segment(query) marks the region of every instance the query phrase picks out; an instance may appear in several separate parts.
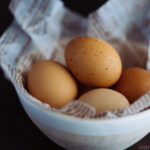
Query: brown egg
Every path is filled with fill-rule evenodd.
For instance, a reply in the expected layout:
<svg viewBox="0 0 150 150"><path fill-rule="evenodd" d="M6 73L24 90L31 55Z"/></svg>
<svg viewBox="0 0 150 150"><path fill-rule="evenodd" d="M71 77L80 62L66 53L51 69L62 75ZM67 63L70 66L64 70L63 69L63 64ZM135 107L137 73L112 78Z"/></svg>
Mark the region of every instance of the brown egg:
<svg viewBox="0 0 150 150"><path fill-rule="evenodd" d="M52 107L59 108L63 107L76 97L77 93L77 87L76 83L70 73L61 65L53 61L45 60L38 62L32 66L28 74L27 80L27 84L29 92L35 97L43 102L51 105Z"/></svg>
<svg viewBox="0 0 150 150"><path fill-rule="evenodd" d="M88 92L87 92L80 97L79 100L89 104L96 108L96 114L98 114L104 111L111 110L119 109L120 108L124 108L130 105L129 104L129 103L125 96L124 96L120 93L110 89L104 88L100 88L98 89L92 90Z"/></svg>
<svg viewBox="0 0 150 150"><path fill-rule="evenodd" d="M127 97L127 98L130 102L131 103L133 102L146 93L150 90L150 74L147 70L140 68L130 68L125 70L124 70L119 80L115 86L114 87L115 90L121 93Z"/></svg>
<svg viewBox="0 0 150 150"><path fill-rule="evenodd" d="M66 62L69 68L76 78L81 82L86 85L96 87L107 87L111 86L115 83L116 83L119 78L121 74L122 69L122 65L120 57L116 51L111 45L104 41L96 38L90 37L84 36L86 37L80 37L76 38L69 42L66 48L65 54Z"/></svg>

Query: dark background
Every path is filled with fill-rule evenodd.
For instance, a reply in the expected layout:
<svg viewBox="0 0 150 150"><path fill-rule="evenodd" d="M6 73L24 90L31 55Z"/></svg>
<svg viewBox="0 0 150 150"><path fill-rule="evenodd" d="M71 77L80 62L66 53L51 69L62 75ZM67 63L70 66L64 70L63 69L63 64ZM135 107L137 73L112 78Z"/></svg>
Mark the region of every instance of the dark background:
<svg viewBox="0 0 150 150"><path fill-rule="evenodd" d="M56 145L40 132L27 116L19 102L18 98L14 89L11 83L5 79L5 78L1 69L0 70L0 150L49 150L53 149L58 150L63 150L63 149ZM63 0L66 6L79 13L85 16L87 16L89 12L91 12L102 5L106 0ZM0 0L0 36L10 24L13 18L8 9L8 5L10 1L11 0ZM149 147L146 149L150 149L150 135L147 135L145 138L127 150L133 150L144 149L144 145L145 146Z"/></svg>

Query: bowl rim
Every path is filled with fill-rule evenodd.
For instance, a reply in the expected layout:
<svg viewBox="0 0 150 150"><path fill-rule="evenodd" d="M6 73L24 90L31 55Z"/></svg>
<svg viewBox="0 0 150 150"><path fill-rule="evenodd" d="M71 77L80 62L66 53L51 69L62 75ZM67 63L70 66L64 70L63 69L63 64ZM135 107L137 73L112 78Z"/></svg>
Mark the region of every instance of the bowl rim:
<svg viewBox="0 0 150 150"><path fill-rule="evenodd" d="M141 117L148 113L150 113L150 109L145 110L141 112L139 112L135 114L125 116L113 118L102 118L104 117L100 118L85 118L77 117L69 115L63 114L59 112L54 111L45 109L40 107L40 106L35 104L32 102L28 100L24 100L27 102L31 105L42 111L46 112L48 114L54 115L62 117L62 115L65 119L69 120L71 119L81 121L90 121L94 122L93 121L99 122L106 121L104 122L116 121L120 121L126 119L133 119L137 117ZM27 98L23 96L25 99ZM47 103L42 103L45 104Z"/></svg>
<svg viewBox="0 0 150 150"><path fill-rule="evenodd" d="M25 100L28 99L29 97L26 97L23 92L19 87L15 85L15 88L18 95L20 95L20 97L23 97L24 101L28 103L29 105L33 105L31 106L38 108L36 109L41 109L39 110L46 112L49 116L49 114L62 117L62 115L65 119L69 120L71 119L81 121L92 121L101 122L105 121L106 122L119 121L127 119L131 119L144 116L145 114L150 113L150 108L138 113L125 116L118 117L114 118L102 118L104 117L100 118L85 118L77 117L69 115L63 114L59 112L54 111L46 109L43 108L38 105L34 104L35 103L30 100ZM29 96L30 96L30 98L35 99L43 104L46 104L35 98L29 93L27 92L29 91L26 91Z"/></svg>
<svg viewBox="0 0 150 150"><path fill-rule="evenodd" d="M19 91L21 90L17 90L17 93L19 97L19 100L24 103L23 106L29 116L31 116L30 117L32 121L32 117L43 123L56 129L71 133L87 135L99 136L99 135L103 136L116 134L116 135L129 133L144 129L145 128L149 133L150 127L150 122L149 118L150 114L150 109L144 111L136 114L115 118L81 118L67 115L57 112L46 109L43 108L33 103L29 100L25 99L28 98ZM37 114L38 111L38 116Z"/></svg>
<svg viewBox="0 0 150 150"><path fill-rule="evenodd" d="M120 121L126 119L132 119L136 117L142 117L144 114L149 113L150 113L150 109L146 109L148 110L145 110L141 112L134 114L120 117L112 118L102 118L104 117L100 118L82 118L69 115L63 114L58 112L46 110L47 114L48 113L52 113L58 115L60 115L66 118L67 119L71 119L83 121L99 121L97 122L102 121L106 121L104 122L111 121L118 121L119 120ZM40 108L43 110L45 110L45 109Z"/></svg>

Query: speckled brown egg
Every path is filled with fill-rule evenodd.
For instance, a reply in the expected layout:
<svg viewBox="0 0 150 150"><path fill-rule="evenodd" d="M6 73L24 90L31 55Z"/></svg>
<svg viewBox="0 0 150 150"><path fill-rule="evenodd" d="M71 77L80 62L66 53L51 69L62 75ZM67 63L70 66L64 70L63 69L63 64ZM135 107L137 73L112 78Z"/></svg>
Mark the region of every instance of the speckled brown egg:
<svg viewBox="0 0 150 150"><path fill-rule="evenodd" d="M143 95L149 91L150 91L150 72L147 71L147 70L140 68L138 68L134 67L136 68L131 68L124 70L119 80L114 87L115 90L121 93L127 97L127 98L130 102L131 103L133 102Z"/></svg>
<svg viewBox="0 0 150 150"><path fill-rule="evenodd" d="M119 78L121 74L122 69L122 65L120 57L115 49L108 43L104 41L97 38L89 37L85 36L83 37L78 37L70 41L66 47L65 54L66 62L69 68L76 78L81 82L86 85L96 87L109 87L116 83Z"/></svg>
<svg viewBox="0 0 150 150"><path fill-rule="evenodd" d="M45 103L50 104L50 106L57 108L60 108L66 105L77 96L77 86L75 81L69 72L61 65L53 61L45 60L41 60L43 61L38 61L38 62L32 65L27 77L27 84L29 92L35 97Z"/></svg>
<svg viewBox="0 0 150 150"><path fill-rule="evenodd" d="M96 113L97 115L102 112L104 111L111 110L119 109L124 108L130 105L129 104L129 103L125 96L118 92L110 89L104 88L99 88L97 89L92 90L88 92L87 92L80 97L79 96L79 100L89 104L96 108Z"/></svg>

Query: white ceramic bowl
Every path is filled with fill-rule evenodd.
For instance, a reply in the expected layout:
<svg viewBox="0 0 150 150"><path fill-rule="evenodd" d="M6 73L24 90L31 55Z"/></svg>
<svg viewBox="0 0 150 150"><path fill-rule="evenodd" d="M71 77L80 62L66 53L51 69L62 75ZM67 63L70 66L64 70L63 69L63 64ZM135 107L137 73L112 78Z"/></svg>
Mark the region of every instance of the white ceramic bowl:
<svg viewBox="0 0 150 150"><path fill-rule="evenodd" d="M25 110L31 119L35 124L46 136L59 145L63 147L68 150L120 150L125 149L138 141L150 132L150 110L145 111L138 114L126 117L111 119L100 120L100 119L95 120L89 119L82 119L64 115L42 109L24 98L20 93L19 89L16 89L20 100Z"/></svg>

